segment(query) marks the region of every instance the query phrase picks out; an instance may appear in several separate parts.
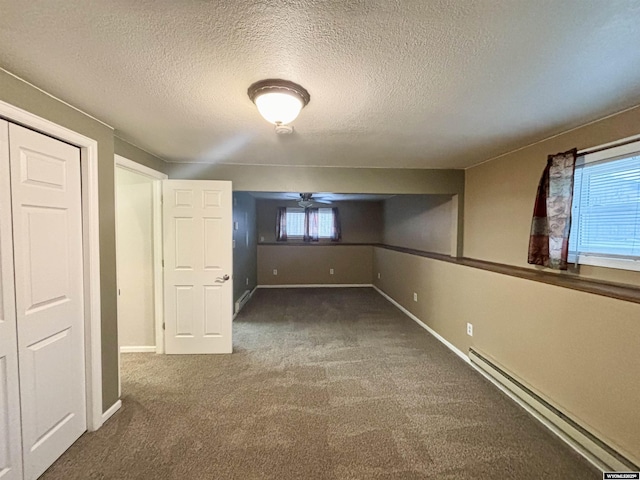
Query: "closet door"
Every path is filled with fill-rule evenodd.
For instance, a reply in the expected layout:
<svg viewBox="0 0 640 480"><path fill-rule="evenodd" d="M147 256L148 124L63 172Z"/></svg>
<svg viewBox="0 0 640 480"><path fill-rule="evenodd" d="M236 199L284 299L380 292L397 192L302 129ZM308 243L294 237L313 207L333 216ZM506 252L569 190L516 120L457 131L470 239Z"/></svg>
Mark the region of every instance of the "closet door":
<svg viewBox="0 0 640 480"><path fill-rule="evenodd" d="M18 374L17 333L16 328L12 234L9 159L9 124L0 118L0 480L17 480L22 478L22 463Z"/></svg>
<svg viewBox="0 0 640 480"><path fill-rule="evenodd" d="M83 259L81 211L80 153L78 148L11 123L9 130L16 305L24 477L35 480L86 430L83 283Z"/></svg>

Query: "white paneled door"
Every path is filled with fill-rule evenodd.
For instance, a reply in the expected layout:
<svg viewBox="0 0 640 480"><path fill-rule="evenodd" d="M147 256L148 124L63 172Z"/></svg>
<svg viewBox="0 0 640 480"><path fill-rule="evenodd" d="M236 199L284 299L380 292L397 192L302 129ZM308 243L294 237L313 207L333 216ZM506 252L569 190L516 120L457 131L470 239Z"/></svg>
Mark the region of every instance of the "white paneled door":
<svg viewBox="0 0 640 480"><path fill-rule="evenodd" d="M232 202L231 181L165 180L163 184L165 323L165 346L167 354L211 354L232 352Z"/></svg>
<svg viewBox="0 0 640 480"><path fill-rule="evenodd" d="M81 201L80 153L78 148L11 123L9 129L11 194L13 229L16 322L17 328L24 479L36 479L86 430L84 334L82 220Z"/></svg>
<svg viewBox="0 0 640 480"><path fill-rule="evenodd" d="M14 286L10 183L9 154L9 123L0 119L0 480L17 480L22 478L22 455L20 437L20 417L16 318L15 317L15 301Z"/></svg>

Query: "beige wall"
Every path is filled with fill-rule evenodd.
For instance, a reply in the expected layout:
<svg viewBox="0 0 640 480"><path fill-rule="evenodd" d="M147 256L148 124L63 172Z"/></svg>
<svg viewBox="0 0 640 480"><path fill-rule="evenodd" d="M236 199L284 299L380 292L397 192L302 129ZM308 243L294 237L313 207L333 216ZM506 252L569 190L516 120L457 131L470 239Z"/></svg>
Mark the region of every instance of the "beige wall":
<svg viewBox="0 0 640 480"><path fill-rule="evenodd" d="M344 243L379 243L381 239L382 223L382 202L349 201L347 202L335 202L330 206L339 208L343 233L341 245L323 239L317 243L301 245L290 242L277 245L258 245L258 284L263 285L332 284L371 284L371 246L344 245ZM298 207L296 201L257 200L258 236L260 243L275 243L275 223L277 208L281 206ZM278 276L273 275L273 269L278 269ZM333 276L329 272L331 268L335 269Z"/></svg>
<svg viewBox="0 0 640 480"><path fill-rule="evenodd" d="M528 242L534 201L538 182L546 163L547 155L577 147L582 150L640 133L640 106L624 113L602 120L466 170L464 238L464 256L506 264L526 266ZM581 266L579 276L640 285L640 272Z"/></svg>
<svg viewBox="0 0 640 480"><path fill-rule="evenodd" d="M168 174L170 178L185 179L232 180L234 190L273 192L306 192L416 194L424 193L433 194L462 194L464 190L464 170L354 168L318 167L295 167L194 164L168 163Z"/></svg>
<svg viewBox="0 0 640 480"><path fill-rule="evenodd" d="M372 274L372 246L365 245L258 245L258 285L265 285L346 284L371 284ZM333 275L328 271L332 268L335 270ZM274 268L278 271L277 275L273 275Z"/></svg>
<svg viewBox="0 0 640 480"><path fill-rule="evenodd" d="M336 202L326 207L338 207L342 228L342 243L380 243L382 236L382 207L381 202L373 201L345 201ZM263 200L257 200L258 236L258 240L262 243L276 243L275 232L275 224L278 207L298 207L297 202L293 201ZM330 241L321 238L321 243ZM325 205L318 204L319 208Z"/></svg>
<svg viewBox="0 0 640 480"><path fill-rule="evenodd" d="M235 242L235 246L233 252L233 298L234 302L247 290L253 290L257 284L257 259L256 206L256 201L252 196L245 192L233 192L233 222L239 227L233 231L233 238Z"/></svg>
<svg viewBox="0 0 640 480"><path fill-rule="evenodd" d="M448 195L399 195L383 201L383 243L396 246L450 255L452 251L452 198Z"/></svg>
<svg viewBox="0 0 640 480"><path fill-rule="evenodd" d="M114 185L114 133L110 127L57 100L38 89L0 69L0 100L39 116L97 141L98 146L99 206L100 266L101 292L103 403L104 411L112 406L118 399L118 350L117 327L116 275ZM123 155L134 161L145 161L137 148L133 147L127 151L121 143Z"/></svg>
<svg viewBox="0 0 640 480"><path fill-rule="evenodd" d="M155 331L154 266L153 261L153 180L145 176L120 168L116 168L117 220L117 269L119 294L118 299L118 338L120 346L156 346Z"/></svg>
<svg viewBox="0 0 640 480"><path fill-rule="evenodd" d="M586 428L618 449L636 463L640 463L640 436L637 431L640 420L638 401L640 397L640 357L636 354L640 340L640 305L532 281L374 247L374 279L379 271L382 279L374 281L376 285L466 354L470 345L492 358L507 371ZM466 336L466 322L474 325L474 337ZM413 301L413 292L418 293L418 302Z"/></svg>

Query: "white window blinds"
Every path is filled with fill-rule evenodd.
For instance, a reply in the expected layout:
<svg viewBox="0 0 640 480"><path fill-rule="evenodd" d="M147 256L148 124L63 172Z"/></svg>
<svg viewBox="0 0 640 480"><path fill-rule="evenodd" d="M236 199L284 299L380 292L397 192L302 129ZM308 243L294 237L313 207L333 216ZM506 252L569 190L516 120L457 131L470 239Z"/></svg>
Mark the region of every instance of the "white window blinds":
<svg viewBox="0 0 640 480"><path fill-rule="evenodd" d="M576 167L571 230L569 248L574 255L592 255L640 259L640 152L624 158L610 159L589 163Z"/></svg>
<svg viewBox="0 0 640 480"><path fill-rule="evenodd" d="M293 237L301 237L304 235L305 217L305 213L304 209L300 208L286 208L286 216L287 232L288 236Z"/></svg>

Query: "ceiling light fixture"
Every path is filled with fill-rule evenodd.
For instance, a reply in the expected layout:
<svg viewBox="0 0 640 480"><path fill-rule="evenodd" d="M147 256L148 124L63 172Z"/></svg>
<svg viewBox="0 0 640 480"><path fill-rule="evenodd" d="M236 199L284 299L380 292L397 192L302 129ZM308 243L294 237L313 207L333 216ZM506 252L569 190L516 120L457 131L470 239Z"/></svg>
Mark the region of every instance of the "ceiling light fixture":
<svg viewBox="0 0 640 480"><path fill-rule="evenodd" d="M288 125L297 117L303 107L309 103L310 97L308 91L298 84L286 80L278 79L267 79L252 84L248 89L248 96L254 102L262 116L271 123L276 124L276 133L292 133L293 127Z"/></svg>

